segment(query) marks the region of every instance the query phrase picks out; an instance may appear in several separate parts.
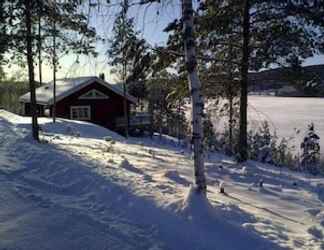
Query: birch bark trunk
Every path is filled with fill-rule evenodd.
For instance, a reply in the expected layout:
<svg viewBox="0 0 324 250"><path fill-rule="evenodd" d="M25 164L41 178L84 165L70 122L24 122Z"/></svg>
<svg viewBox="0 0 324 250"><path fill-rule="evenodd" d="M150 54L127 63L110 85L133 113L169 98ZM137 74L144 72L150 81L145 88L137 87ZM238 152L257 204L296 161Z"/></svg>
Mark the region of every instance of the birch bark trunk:
<svg viewBox="0 0 324 250"><path fill-rule="evenodd" d="M204 165L204 152L202 140L203 140L203 129L202 118L204 105L202 96L201 91L201 85L197 70L197 61L195 43L194 32L193 11L193 7L192 0L182 0L183 35L184 45L186 66L188 74L188 78L192 101L192 139L194 147L194 173L196 189L197 193L202 193L200 194L206 195L207 188L206 181Z"/></svg>

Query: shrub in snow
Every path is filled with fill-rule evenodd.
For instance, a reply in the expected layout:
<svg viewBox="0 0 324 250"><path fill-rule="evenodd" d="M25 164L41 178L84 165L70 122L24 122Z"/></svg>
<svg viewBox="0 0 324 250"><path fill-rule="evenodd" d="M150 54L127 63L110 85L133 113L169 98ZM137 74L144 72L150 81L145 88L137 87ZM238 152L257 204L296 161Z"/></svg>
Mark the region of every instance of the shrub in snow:
<svg viewBox="0 0 324 250"><path fill-rule="evenodd" d="M263 188L264 182L263 178L262 180L261 178L259 182L259 187L262 188Z"/></svg>
<svg viewBox="0 0 324 250"><path fill-rule="evenodd" d="M301 144L302 155L301 156L301 164L304 169L306 169L313 174L317 174L319 172L320 152L320 146L319 142L320 138L315 132L314 125L312 122L308 127L308 129Z"/></svg>
<svg viewBox="0 0 324 250"><path fill-rule="evenodd" d="M60 137L62 136L56 135L52 137L54 138L53 139L59 140L63 139Z"/></svg>
<svg viewBox="0 0 324 250"><path fill-rule="evenodd" d="M203 127L204 137L203 142L206 149L209 150L214 147L214 146L216 143L216 137L215 132L212 121L211 122L210 114L209 116L208 114L204 116L203 123Z"/></svg>
<svg viewBox="0 0 324 250"><path fill-rule="evenodd" d="M151 149L149 149L148 152L154 160L155 157L155 151Z"/></svg>
<svg viewBox="0 0 324 250"><path fill-rule="evenodd" d="M225 184L222 180L219 185L219 191L221 194L225 194Z"/></svg>
<svg viewBox="0 0 324 250"><path fill-rule="evenodd" d="M248 171L246 166L244 166L241 171L242 175L243 175L247 176L248 175Z"/></svg>
<svg viewBox="0 0 324 250"><path fill-rule="evenodd" d="M114 151L114 147L115 141L110 141L106 146L106 152L108 152L112 153Z"/></svg>
<svg viewBox="0 0 324 250"><path fill-rule="evenodd" d="M323 235L322 230L315 226L310 226L312 227L308 228L307 232L308 230L308 234L309 233L316 238L321 239L323 239Z"/></svg>
<svg viewBox="0 0 324 250"><path fill-rule="evenodd" d="M258 161L268 163L273 163L272 152L271 147L269 145L265 145L259 149L258 157Z"/></svg>
<svg viewBox="0 0 324 250"><path fill-rule="evenodd" d="M112 159L110 159L109 158L108 163L113 164L116 162Z"/></svg>
<svg viewBox="0 0 324 250"><path fill-rule="evenodd" d="M125 168L125 169L129 168L130 164L131 165L128 160L124 158L122 162L120 163L120 167Z"/></svg>
<svg viewBox="0 0 324 250"><path fill-rule="evenodd" d="M249 154L251 159L257 160L261 162L268 163L273 163L272 148L272 143L275 139L275 137L271 135L269 125L267 121L263 121L261 125L257 132L250 131L249 134Z"/></svg>
<svg viewBox="0 0 324 250"><path fill-rule="evenodd" d="M283 138L278 142L277 136L275 132L271 134L268 122L264 121L256 132L253 131L249 131L248 136L248 143L249 159L256 160L265 163L273 164L280 167L284 166L293 167L297 166L298 159L293 156L292 152L294 148L289 145L289 141L293 139L293 136L289 139Z"/></svg>
<svg viewBox="0 0 324 250"><path fill-rule="evenodd" d="M108 142L113 141L113 138L110 136L105 136L103 139Z"/></svg>

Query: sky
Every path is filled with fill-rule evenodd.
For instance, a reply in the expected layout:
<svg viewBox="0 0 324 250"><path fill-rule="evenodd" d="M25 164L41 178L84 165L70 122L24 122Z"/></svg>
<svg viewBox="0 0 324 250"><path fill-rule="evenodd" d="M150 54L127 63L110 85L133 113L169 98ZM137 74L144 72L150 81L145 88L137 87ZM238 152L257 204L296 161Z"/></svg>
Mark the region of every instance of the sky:
<svg viewBox="0 0 324 250"><path fill-rule="evenodd" d="M134 18L136 30L140 31L141 35L147 40L150 45L165 45L168 35L163 30L170 21L180 17L180 5L173 3L166 6L162 6L154 4L147 8L142 8L134 7L130 9L129 14L130 17ZM79 58L80 63L76 64L77 55L69 55L60 59L60 63L61 67L57 74L57 78L60 78L95 75L97 76L101 73L105 73L106 79L111 82L116 82L119 80L110 74L110 68L107 62L107 57L104 52L108 49L108 44L100 44L102 43L96 45L99 55L96 59L92 56L84 56ZM95 27L99 35L107 39L111 37L113 24L114 16L118 10L117 8L114 9L110 9L108 13L102 10L102 12L99 16L97 12L93 12L91 16L91 25ZM53 73L51 67L47 65L43 65L43 77L44 81L51 81ZM38 76L38 69L35 69L35 75Z"/></svg>
<svg viewBox="0 0 324 250"><path fill-rule="evenodd" d="M164 6L153 4L148 7L132 7L129 12L129 16L134 18L136 28L141 34L152 46L165 44L168 36L163 30L170 21L180 17L180 5L178 1L169 1L172 2ZM105 73L106 80L110 81L111 83L118 82L117 78L110 74L111 69L108 65L107 57L105 53L108 47L107 43L103 44L102 43L95 45L100 55L96 58L90 56L83 56L77 59L77 55L68 55L60 58L60 67L57 73L57 78L62 78L94 75L97 76L101 73ZM109 10L102 8L99 13L94 10L90 13L90 25L96 28L98 34L106 39L111 37L114 18L118 10L119 7L109 8ZM324 55L319 55L305 60L304 65L324 64ZM43 81L47 82L52 80L53 71L49 65L43 65ZM14 66L9 70L6 71L10 74L14 74L21 69ZM36 80L38 80L38 68L36 66L35 71ZM79 64L75 62L79 60Z"/></svg>

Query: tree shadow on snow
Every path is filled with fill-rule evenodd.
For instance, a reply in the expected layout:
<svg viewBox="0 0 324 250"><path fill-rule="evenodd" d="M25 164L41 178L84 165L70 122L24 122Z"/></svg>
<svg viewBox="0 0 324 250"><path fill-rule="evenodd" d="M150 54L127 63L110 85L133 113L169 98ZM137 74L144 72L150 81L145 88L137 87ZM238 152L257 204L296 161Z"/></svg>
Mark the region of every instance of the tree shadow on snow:
<svg viewBox="0 0 324 250"><path fill-rule="evenodd" d="M41 130L45 133L64 135L73 136L80 136L85 138L98 139L102 139L105 137L110 137L114 140L122 140L126 139L117 133L98 125L91 123L80 121L72 120L57 118L55 125L50 118L42 118L42 117L38 119ZM17 127L30 130L31 128L31 123L17 123Z"/></svg>
<svg viewBox="0 0 324 250"><path fill-rule="evenodd" d="M95 250L99 246L105 249L204 249L244 250L249 249L282 249L280 246L246 229L241 228L237 225L225 220L222 216L205 220L192 220L191 216L176 213L171 209L158 207L152 198L138 196L126 180L122 180L112 174L106 176L93 171L96 167L94 163L70 152L65 152L52 144L38 144L32 141L28 143L33 147L33 151L21 158L25 171L15 174L13 180L25 187L25 191L21 188L21 194L28 193L25 197L32 200L36 205L41 206L44 211L65 211L63 217L57 216L57 224L66 225L66 229L62 228L54 234L51 233L55 224L50 223L47 231L39 234L39 238L31 237L31 241L46 239L48 243L47 248L51 249L51 239L58 238L64 235L68 247L70 240L77 245L78 239L86 236L90 229L101 234L96 238L89 238L87 244L89 250L93 244ZM23 225L17 229L17 234L22 233L27 225ZM242 218L250 218L250 215L240 211ZM88 225L83 231L84 221ZM83 249L83 245L78 245L79 249ZM19 246L19 242L15 242L15 246ZM45 199L47 206L43 207ZM80 240L80 244L83 244L84 240ZM33 220L39 220L36 216Z"/></svg>

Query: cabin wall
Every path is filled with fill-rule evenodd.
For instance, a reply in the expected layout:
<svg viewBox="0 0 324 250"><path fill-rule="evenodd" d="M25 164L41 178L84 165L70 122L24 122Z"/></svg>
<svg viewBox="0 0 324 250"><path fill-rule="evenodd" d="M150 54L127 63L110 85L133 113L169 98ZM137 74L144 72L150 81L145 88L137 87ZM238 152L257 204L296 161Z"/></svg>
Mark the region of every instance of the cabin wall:
<svg viewBox="0 0 324 250"><path fill-rule="evenodd" d="M63 118L70 119L70 106L91 106L91 122L113 129L115 126L115 118L124 116L123 107L123 97L117 94L98 83L95 82L59 101L56 106L56 116ZM107 99L90 99L84 100L78 98L92 89L96 89L110 97ZM130 104L128 101L128 111Z"/></svg>

